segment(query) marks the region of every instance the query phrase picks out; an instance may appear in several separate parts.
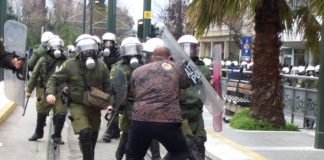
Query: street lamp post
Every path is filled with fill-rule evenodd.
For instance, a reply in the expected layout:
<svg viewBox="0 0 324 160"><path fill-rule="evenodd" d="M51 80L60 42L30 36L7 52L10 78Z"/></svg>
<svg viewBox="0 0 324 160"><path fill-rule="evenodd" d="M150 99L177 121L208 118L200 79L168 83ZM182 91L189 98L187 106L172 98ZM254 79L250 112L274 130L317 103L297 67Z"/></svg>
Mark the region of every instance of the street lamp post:
<svg viewBox="0 0 324 160"><path fill-rule="evenodd" d="M86 4L87 0L84 0L83 5L83 33L87 32L86 31Z"/></svg>
<svg viewBox="0 0 324 160"><path fill-rule="evenodd" d="M93 16L94 2L93 4L94 0L91 0L89 1L90 5L90 31L89 31L92 36L93 33Z"/></svg>
<svg viewBox="0 0 324 160"><path fill-rule="evenodd" d="M319 102L317 108L316 122L315 141L315 148L324 149L324 67L323 69L324 65L324 15L322 15L321 35L320 48L320 67L319 86L319 92L318 96Z"/></svg>
<svg viewBox="0 0 324 160"><path fill-rule="evenodd" d="M6 20L7 3L7 0L0 0L0 37L3 37L4 35L4 24ZM1 82L4 78L4 74L3 69L0 69L0 80Z"/></svg>
<svg viewBox="0 0 324 160"><path fill-rule="evenodd" d="M148 37L148 36L151 32L151 20L152 16L151 9L151 0L144 0L144 8L143 17L144 21L143 36L143 41L146 41L146 37Z"/></svg>
<svg viewBox="0 0 324 160"><path fill-rule="evenodd" d="M109 0L108 3L108 12L107 27L107 31L110 32L115 33L116 23L116 0Z"/></svg>

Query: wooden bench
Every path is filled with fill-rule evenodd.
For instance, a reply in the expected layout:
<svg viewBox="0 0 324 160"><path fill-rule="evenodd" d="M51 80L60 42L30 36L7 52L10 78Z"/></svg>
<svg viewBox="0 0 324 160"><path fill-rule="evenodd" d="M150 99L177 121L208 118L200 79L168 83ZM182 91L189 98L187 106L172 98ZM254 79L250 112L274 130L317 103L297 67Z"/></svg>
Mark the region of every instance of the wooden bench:
<svg viewBox="0 0 324 160"><path fill-rule="evenodd" d="M227 85L226 91L226 95L223 95L223 99L225 103L225 107L226 111L228 111L234 113L238 111L239 111L245 107L249 107L250 105L251 97L252 93L251 86L248 82L249 81L244 81L229 79Z"/></svg>

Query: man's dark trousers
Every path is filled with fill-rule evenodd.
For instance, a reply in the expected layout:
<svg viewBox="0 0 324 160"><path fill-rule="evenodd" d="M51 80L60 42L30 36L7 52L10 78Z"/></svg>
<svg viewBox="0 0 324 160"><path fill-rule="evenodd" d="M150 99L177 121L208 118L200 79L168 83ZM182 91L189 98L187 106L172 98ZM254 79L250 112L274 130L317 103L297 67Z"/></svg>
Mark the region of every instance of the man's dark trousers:
<svg viewBox="0 0 324 160"><path fill-rule="evenodd" d="M185 140L180 127L182 125L179 123L168 123L152 122L132 121L129 129L128 136L128 141L126 149L126 160L142 160L146 153L151 143L152 139L156 139L167 149L168 153L166 160L185 160L186 158L187 148Z"/></svg>

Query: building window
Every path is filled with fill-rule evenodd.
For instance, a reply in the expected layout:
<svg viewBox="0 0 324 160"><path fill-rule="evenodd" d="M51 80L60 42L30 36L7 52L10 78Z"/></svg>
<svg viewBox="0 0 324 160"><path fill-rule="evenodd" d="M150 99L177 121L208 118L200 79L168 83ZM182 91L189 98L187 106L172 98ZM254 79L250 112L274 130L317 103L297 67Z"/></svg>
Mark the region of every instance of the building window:
<svg viewBox="0 0 324 160"><path fill-rule="evenodd" d="M306 65L305 64L305 51L302 49L295 49L294 52L294 66Z"/></svg>

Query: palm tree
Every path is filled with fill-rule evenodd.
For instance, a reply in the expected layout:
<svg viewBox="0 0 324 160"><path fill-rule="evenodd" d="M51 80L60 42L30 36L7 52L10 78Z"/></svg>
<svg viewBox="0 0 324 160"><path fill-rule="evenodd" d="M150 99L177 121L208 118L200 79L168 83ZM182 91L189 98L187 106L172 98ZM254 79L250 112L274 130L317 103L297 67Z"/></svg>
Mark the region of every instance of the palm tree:
<svg viewBox="0 0 324 160"><path fill-rule="evenodd" d="M285 125L284 114L283 116L282 87L281 78L279 70L279 58L281 42L280 39L281 32L285 29L289 30L292 28L294 15L292 11L287 4L285 0L193 0L189 7L188 16L191 20L192 27L196 29L197 36L202 36L211 24L220 24L225 21L234 21L240 19L242 14L249 13L254 17L255 29L255 38L253 52L253 60L254 64L252 78L251 76L252 92L252 99L251 103L252 113L252 117L270 123L275 127L279 127ZM312 36L311 33L319 33L319 30L310 30L314 32L305 32L305 35ZM310 3L319 3L323 4L323 0L314 0ZM321 9L315 10L318 12L323 11L323 7ZM317 5L312 5L308 8L315 13L310 7ZM298 27L302 32L302 25ZM298 24L303 24L300 20ZM307 44L309 39L305 39ZM306 15L306 17L313 16L311 15ZM304 18L308 20L311 18Z"/></svg>

